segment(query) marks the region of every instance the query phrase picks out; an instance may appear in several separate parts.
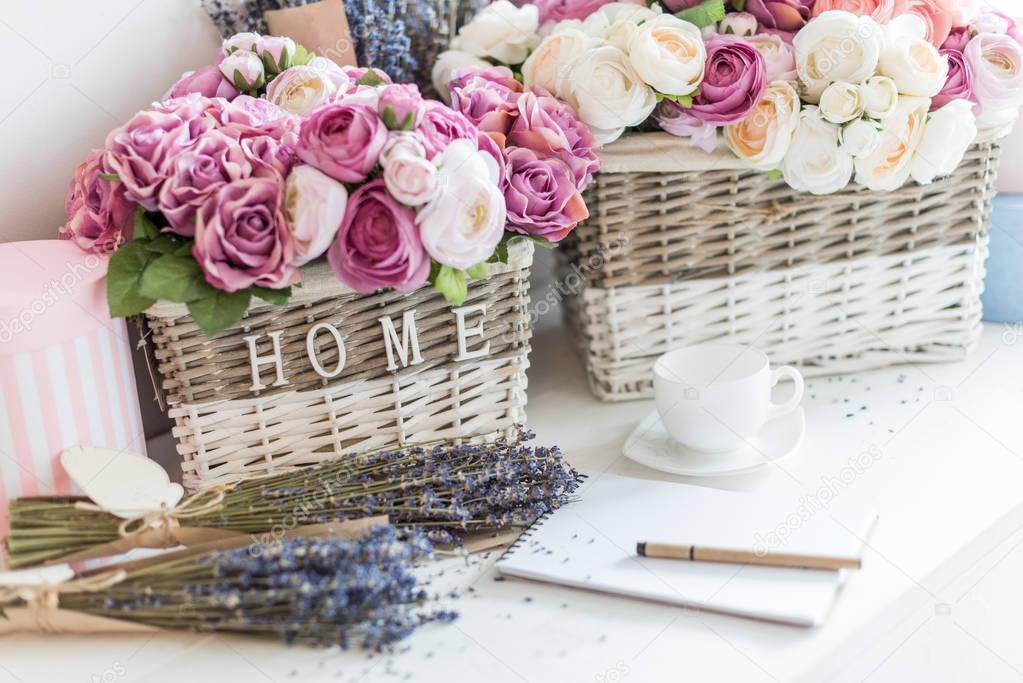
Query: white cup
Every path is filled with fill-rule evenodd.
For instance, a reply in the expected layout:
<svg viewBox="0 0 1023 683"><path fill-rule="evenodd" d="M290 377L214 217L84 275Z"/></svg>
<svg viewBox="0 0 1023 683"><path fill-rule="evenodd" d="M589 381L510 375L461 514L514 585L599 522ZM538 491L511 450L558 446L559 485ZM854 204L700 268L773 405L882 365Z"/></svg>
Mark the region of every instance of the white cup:
<svg viewBox="0 0 1023 683"><path fill-rule="evenodd" d="M657 408L666 429L677 441L690 448L708 452L722 452L736 449L759 434L767 421L780 417L797 409L804 395L804 379L797 370L787 366L772 370L766 354L749 347L729 344L703 344L679 349L662 355L654 364L654 385ZM783 404L772 404L771 389L785 377L795 382L795 394Z"/></svg>

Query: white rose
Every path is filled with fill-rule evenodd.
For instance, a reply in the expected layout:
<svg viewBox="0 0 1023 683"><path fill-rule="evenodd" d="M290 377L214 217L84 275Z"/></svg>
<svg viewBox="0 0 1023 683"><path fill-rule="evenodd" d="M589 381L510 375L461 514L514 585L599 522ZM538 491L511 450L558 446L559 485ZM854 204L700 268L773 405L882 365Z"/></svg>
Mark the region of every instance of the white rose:
<svg viewBox="0 0 1023 683"><path fill-rule="evenodd" d="M424 158L407 154L399 154L390 156L383 170L383 176L387 189L395 199L408 206L420 206L430 201L436 196L438 189L437 168Z"/></svg>
<svg viewBox="0 0 1023 683"><path fill-rule="evenodd" d="M860 87L861 95L865 109L865 113L872 118L882 120L892 115L896 110L899 95L897 86L893 80L885 76L873 76L865 81Z"/></svg>
<svg viewBox="0 0 1023 683"><path fill-rule="evenodd" d="M301 266L319 257L328 249L340 226L347 206L348 192L344 185L311 166L299 165L292 170L286 182L285 197L285 211L295 247L294 265Z"/></svg>
<svg viewBox="0 0 1023 683"><path fill-rule="evenodd" d="M491 64L471 54L458 50L448 50L441 53L437 58L431 72L431 78L433 86L444 102L450 104L451 100L448 85L454 77L454 72L461 69L485 69L491 67Z"/></svg>
<svg viewBox="0 0 1023 683"><path fill-rule="evenodd" d="M581 31L573 28L556 31L544 39L526 60L522 67L523 80L526 88L540 87L558 96L565 90L564 83L577 59L589 49L596 46L597 41Z"/></svg>
<svg viewBox="0 0 1023 683"><path fill-rule="evenodd" d="M863 157L874 152L881 143L881 134L877 125L869 121L861 119L852 122L843 127L841 134L841 145L843 149L855 158Z"/></svg>
<svg viewBox="0 0 1023 683"><path fill-rule="evenodd" d="M610 3L588 16L582 23L582 30L590 36L605 41L627 53L630 41L642 22L663 14L659 5L648 8L641 5L629 3Z"/></svg>
<svg viewBox="0 0 1023 683"><path fill-rule="evenodd" d="M876 150L856 160L856 181L873 191L893 191L901 187L909 178L913 160L923 138L930 102L928 98L900 97L895 113L884 121L881 136L881 140Z"/></svg>
<svg viewBox="0 0 1023 683"><path fill-rule="evenodd" d="M801 102L798 94L791 84L785 81L775 81L768 86L762 99L748 116L737 123L725 126L724 137L730 149L753 168L760 170L769 170L777 168L790 148L794 134L799 125Z"/></svg>
<svg viewBox="0 0 1023 683"><path fill-rule="evenodd" d="M977 33L992 33L1002 35L1007 34L1010 28L1010 24L1005 17L999 15L992 11L988 10L981 13L971 24L970 28Z"/></svg>
<svg viewBox="0 0 1023 683"><path fill-rule="evenodd" d="M636 126L642 123L650 116L657 104L655 93L638 75L623 51L609 45L592 49L577 60L567 81L567 91L564 97L576 111L580 119L589 126L599 144L607 144L620 137L626 127Z"/></svg>
<svg viewBox="0 0 1023 683"><path fill-rule="evenodd" d="M840 127L823 120L817 107L809 106L802 111L799 124L789 150L782 164L783 175L787 183L795 190L820 195L835 193L847 186L852 176L854 167L851 155L841 149L839 143Z"/></svg>
<svg viewBox="0 0 1023 683"><path fill-rule="evenodd" d="M252 52L256 52L256 46L260 43L262 36L256 33L250 32L237 33L225 39L221 45L225 53L229 54L235 51L240 50Z"/></svg>
<svg viewBox="0 0 1023 683"><path fill-rule="evenodd" d="M321 57L317 56L308 62L307 66L318 71L324 78L332 83L336 90L343 91L352 86L352 80L339 65L329 58Z"/></svg>
<svg viewBox="0 0 1023 683"><path fill-rule="evenodd" d="M633 36L629 44L629 60L642 80L663 94L685 96L694 92L703 78L707 55L702 35L697 27L672 15L663 15L644 22Z"/></svg>
<svg viewBox="0 0 1023 683"><path fill-rule="evenodd" d="M718 33L728 35L736 35L742 37L750 37L757 34L759 23L755 16L746 12L733 12L726 15L725 19L720 22L717 27Z"/></svg>
<svg viewBox="0 0 1023 683"><path fill-rule="evenodd" d="M850 83L840 81L832 84L825 89L820 98L820 112L824 119L834 124L844 124L862 116L865 107L861 95L859 87Z"/></svg>
<svg viewBox="0 0 1023 683"><path fill-rule="evenodd" d="M522 63L528 55L530 50L538 44L539 15L537 6L529 3L519 8L507 0L498 0L486 6L467 24L460 29L452 47L480 58L490 58L509 65Z"/></svg>
<svg viewBox="0 0 1023 683"><path fill-rule="evenodd" d="M226 56L219 66L222 75L238 89L242 91L260 89L265 83L264 65L261 58L253 52L238 49Z"/></svg>
<svg viewBox="0 0 1023 683"><path fill-rule="evenodd" d="M933 97L941 91L946 81L949 68L947 57L940 55L932 44L922 39L904 37L888 46L882 53L878 65L878 72L882 75L890 77L895 83L900 94L917 97Z"/></svg>
<svg viewBox="0 0 1023 683"><path fill-rule="evenodd" d="M793 38L797 70L804 87L804 98L816 104L827 86L836 81L859 83L874 74L882 48L883 37L880 26L870 17L860 17L844 11L829 11L809 21Z"/></svg>
<svg viewBox="0 0 1023 683"><path fill-rule="evenodd" d="M308 66L295 66L284 71L271 81L266 91L266 99L290 113L300 116L306 116L316 108L330 100L336 90L334 85L321 70Z"/></svg>
<svg viewBox="0 0 1023 683"><path fill-rule="evenodd" d="M426 158L426 151L418 134L410 131L390 131L380 156L380 164L386 167L390 159L402 156L408 156Z"/></svg>
<svg viewBox="0 0 1023 683"><path fill-rule="evenodd" d="M920 184L930 184L935 178L949 175L959 166L967 150L977 135L976 117L973 111L973 103L966 100L953 100L941 108L931 113L926 125L924 135L913 161L911 172L913 179Z"/></svg>

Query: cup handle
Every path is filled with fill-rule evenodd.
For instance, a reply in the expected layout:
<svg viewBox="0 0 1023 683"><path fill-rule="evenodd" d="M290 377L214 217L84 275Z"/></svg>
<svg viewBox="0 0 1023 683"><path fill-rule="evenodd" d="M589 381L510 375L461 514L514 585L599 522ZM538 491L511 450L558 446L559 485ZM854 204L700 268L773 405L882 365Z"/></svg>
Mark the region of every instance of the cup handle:
<svg viewBox="0 0 1023 683"><path fill-rule="evenodd" d="M771 376L771 387L776 386L783 378L791 378L795 384L795 391L793 396L786 402L782 404L771 404L768 414L768 420L773 420L789 413L796 409L801 403L804 393L805 387L804 380L800 372L791 366L785 366L773 370Z"/></svg>

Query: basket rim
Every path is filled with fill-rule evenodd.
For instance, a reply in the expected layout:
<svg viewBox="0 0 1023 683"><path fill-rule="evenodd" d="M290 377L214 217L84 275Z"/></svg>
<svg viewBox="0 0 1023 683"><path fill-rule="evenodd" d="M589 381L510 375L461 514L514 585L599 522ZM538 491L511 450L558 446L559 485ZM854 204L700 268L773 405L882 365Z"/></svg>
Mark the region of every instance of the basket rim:
<svg viewBox="0 0 1023 683"><path fill-rule="evenodd" d="M310 301L331 297L359 294L336 278L325 258L322 257L300 269L303 275L302 286L294 288L288 307ZM531 240L514 240L509 245L507 263L488 263L488 277L498 274L521 269L530 266L535 247ZM165 301L159 301L145 311L145 315L159 318L174 319L188 315L187 304ZM257 297L252 298L247 312L280 307L263 301Z"/></svg>

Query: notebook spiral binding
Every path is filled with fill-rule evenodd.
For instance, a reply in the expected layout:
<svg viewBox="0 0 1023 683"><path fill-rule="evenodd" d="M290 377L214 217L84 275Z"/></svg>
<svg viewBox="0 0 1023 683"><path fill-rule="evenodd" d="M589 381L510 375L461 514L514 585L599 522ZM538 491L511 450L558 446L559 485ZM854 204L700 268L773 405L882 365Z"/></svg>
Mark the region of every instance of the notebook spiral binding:
<svg viewBox="0 0 1023 683"><path fill-rule="evenodd" d="M497 562L501 561L512 554L524 543L524 539L531 537L536 529L543 525L548 518L557 511L557 509L546 512L536 519L527 529L523 531L515 541L509 545L499 557ZM576 472L576 479L580 484L589 477L589 475Z"/></svg>

